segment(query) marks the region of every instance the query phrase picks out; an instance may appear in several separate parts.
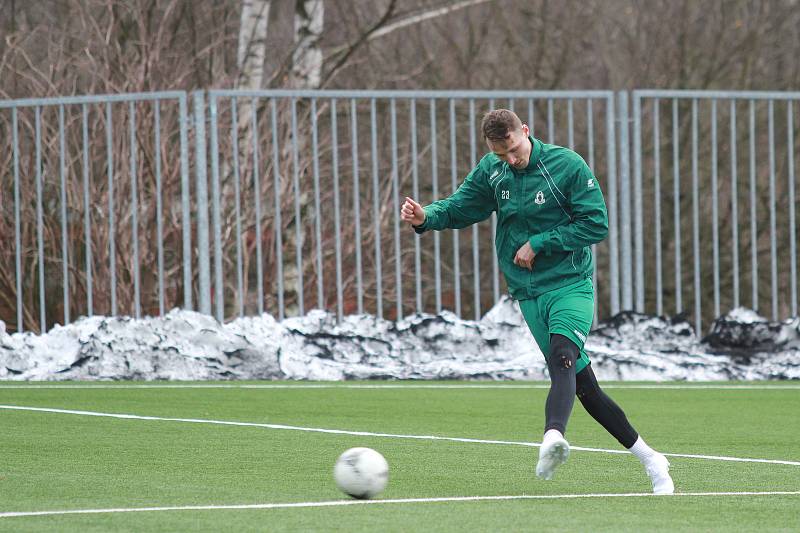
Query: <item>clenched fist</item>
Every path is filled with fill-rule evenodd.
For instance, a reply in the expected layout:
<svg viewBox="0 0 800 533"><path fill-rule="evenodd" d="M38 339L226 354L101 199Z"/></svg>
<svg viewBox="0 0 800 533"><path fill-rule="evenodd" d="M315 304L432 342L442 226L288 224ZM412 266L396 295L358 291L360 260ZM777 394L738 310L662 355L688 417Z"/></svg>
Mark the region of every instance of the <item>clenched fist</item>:
<svg viewBox="0 0 800 533"><path fill-rule="evenodd" d="M532 270L533 264L535 257L535 253L531 247L529 242L527 242L519 248L515 256L514 260L514 264L523 268L530 270Z"/></svg>
<svg viewBox="0 0 800 533"><path fill-rule="evenodd" d="M409 223L414 226L418 226L424 223L425 219L425 213L421 205L411 198L407 196L401 208L401 220Z"/></svg>

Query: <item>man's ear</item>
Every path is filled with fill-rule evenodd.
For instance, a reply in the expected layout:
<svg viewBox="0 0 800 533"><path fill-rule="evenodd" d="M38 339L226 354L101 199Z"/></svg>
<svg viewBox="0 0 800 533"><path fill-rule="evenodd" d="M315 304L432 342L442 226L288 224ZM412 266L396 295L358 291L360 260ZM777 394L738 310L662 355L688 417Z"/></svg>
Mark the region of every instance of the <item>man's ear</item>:
<svg viewBox="0 0 800 533"><path fill-rule="evenodd" d="M524 134L526 137L530 135L530 130L528 126L528 125L523 123L522 126L522 130Z"/></svg>

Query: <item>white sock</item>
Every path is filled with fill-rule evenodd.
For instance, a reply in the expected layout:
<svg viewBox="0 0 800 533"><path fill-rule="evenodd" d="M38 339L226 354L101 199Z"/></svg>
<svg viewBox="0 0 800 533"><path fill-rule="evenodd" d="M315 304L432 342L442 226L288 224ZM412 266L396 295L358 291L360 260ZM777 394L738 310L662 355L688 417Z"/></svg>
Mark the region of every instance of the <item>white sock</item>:
<svg viewBox="0 0 800 533"><path fill-rule="evenodd" d="M654 456L658 453L647 445L640 435L637 440L632 447L628 449L634 455L643 463L649 462L647 461Z"/></svg>
<svg viewBox="0 0 800 533"><path fill-rule="evenodd" d="M543 443L559 438L564 439L563 434L559 431L555 429L551 429L547 431L546 431L543 437Z"/></svg>

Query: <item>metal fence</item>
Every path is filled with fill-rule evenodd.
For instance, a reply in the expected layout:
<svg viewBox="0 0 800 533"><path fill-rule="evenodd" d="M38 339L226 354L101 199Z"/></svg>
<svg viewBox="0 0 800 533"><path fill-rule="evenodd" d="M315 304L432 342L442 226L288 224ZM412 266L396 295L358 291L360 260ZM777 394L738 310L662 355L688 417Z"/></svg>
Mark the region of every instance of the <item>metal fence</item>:
<svg viewBox="0 0 800 533"><path fill-rule="evenodd" d="M485 151L478 129L481 114L497 106L514 109L540 139L572 148L583 155L602 183L609 210L610 237L596 247L597 316L608 317L623 309L694 316L696 328L725 309L742 304L771 311L774 318L797 314L794 102L799 93L715 93L691 91L450 91L212 91L189 94L178 92L24 100L0 102L2 225L5 234L0 259L0 316L11 329L39 329L91 314L158 315L173 307L193 308L222 320L267 312L279 318L322 307L341 315L366 312L393 320L413 312L451 310L462 317L479 318L505 291L493 250L495 218L466 229L418 236L401 225L398 209L404 195L425 203L450 194ZM748 190L736 183L739 175L750 177ZM740 299L743 285L750 285L750 299ZM736 147L748 143L747 159ZM730 134L720 134L723 119Z"/></svg>
<svg viewBox="0 0 800 533"><path fill-rule="evenodd" d="M2 318L11 329L44 331L54 323L69 324L75 315L158 315L173 306L192 307L192 293L182 289L192 285L191 235L186 96L184 92L151 93L0 101L0 133L3 209L0 225L3 234L1 267Z"/></svg>
<svg viewBox="0 0 800 533"><path fill-rule="evenodd" d="M641 311L672 314L686 313L693 316L697 330L701 332L703 320L718 316L725 310L743 305L760 311L774 319L797 315L797 258L795 101L800 100L800 93L700 91L667 91L641 90L632 92L634 177L632 188L626 184L627 176L623 173L621 190L633 190L633 222L622 226L634 228L633 238L623 234L623 306ZM621 213L630 212L629 198L620 197ZM631 260L630 246L636 252Z"/></svg>
<svg viewBox="0 0 800 533"><path fill-rule="evenodd" d="M476 130L481 115L498 104L516 109L533 127L535 134L586 153L590 163L605 169L614 156L613 129L613 94L609 92L404 92L274 91L209 91L211 178L210 228L213 235L213 280L206 286L201 264L201 294L213 286L214 313L219 318L268 311L282 318L285 312L300 314L313 307L332 309L338 314L366 312L395 319L416 311L438 312L446 308L460 315L478 318L499 299L502 283L493 250L494 219L468 229L421 237L400 226L399 207L404 194L426 202L452 192L485 151ZM251 260L244 256L250 231L254 240Z"/></svg>

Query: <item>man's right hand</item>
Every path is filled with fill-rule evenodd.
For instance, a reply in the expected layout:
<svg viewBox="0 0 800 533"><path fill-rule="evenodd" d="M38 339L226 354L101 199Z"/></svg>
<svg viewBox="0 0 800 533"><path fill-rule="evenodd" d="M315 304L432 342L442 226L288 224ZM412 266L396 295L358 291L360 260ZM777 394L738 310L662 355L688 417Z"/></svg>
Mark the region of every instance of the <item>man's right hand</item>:
<svg viewBox="0 0 800 533"><path fill-rule="evenodd" d="M410 197L406 197L401 209L401 219L406 222L410 223L414 226L418 226L424 223L426 215L421 205L411 198Z"/></svg>

